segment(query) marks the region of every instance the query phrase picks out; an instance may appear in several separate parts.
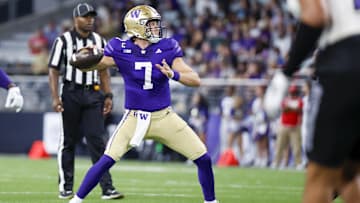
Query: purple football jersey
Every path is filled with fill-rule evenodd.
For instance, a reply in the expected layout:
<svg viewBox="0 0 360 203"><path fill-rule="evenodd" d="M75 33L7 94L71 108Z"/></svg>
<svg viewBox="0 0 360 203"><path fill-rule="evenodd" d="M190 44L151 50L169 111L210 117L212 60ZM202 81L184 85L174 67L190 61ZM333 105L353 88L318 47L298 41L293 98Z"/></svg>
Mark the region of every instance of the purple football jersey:
<svg viewBox="0 0 360 203"><path fill-rule="evenodd" d="M152 44L145 49L142 49L138 46L134 44L132 40L122 40L119 38L112 38L105 48L104 55L113 58L118 68L119 73L122 75L125 85L125 108L127 109L142 110L151 112L165 108L171 104L169 80L154 64L162 64L161 62L164 58L170 67L175 57L182 57L183 53L177 41L171 38L165 38L154 44Z"/></svg>

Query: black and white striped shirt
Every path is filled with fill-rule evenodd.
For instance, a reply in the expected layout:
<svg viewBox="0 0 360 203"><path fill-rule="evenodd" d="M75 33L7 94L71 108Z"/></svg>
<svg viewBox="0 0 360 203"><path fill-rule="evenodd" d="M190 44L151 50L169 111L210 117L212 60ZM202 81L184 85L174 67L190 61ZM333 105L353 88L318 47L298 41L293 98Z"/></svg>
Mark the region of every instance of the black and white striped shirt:
<svg viewBox="0 0 360 203"><path fill-rule="evenodd" d="M83 72L69 64L71 55L81 48L91 45L95 45L100 48L104 48L106 44L106 40L98 34L92 31L89 36L86 38L81 37L75 30L71 30L64 33L56 39L51 50L48 64L50 68L54 68L60 71L64 66L63 82L73 82L77 84L86 85L99 84L100 82L99 76L97 70L85 72Z"/></svg>

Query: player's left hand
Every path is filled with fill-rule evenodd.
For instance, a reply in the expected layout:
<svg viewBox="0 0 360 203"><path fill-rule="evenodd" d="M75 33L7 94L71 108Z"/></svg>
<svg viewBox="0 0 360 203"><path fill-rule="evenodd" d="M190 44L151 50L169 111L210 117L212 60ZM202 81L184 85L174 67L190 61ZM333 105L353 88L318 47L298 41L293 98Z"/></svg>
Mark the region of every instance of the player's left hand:
<svg viewBox="0 0 360 203"><path fill-rule="evenodd" d="M288 87L290 83L290 81L288 77L281 71L277 71L274 75L268 86L268 87L264 96L264 108L267 114L270 118L274 118L279 114L281 106L282 101L286 95Z"/></svg>
<svg viewBox="0 0 360 203"><path fill-rule="evenodd" d="M113 103L112 99L107 97L106 99L105 97L103 111L103 115L106 115L110 113L112 109Z"/></svg>
<svg viewBox="0 0 360 203"><path fill-rule="evenodd" d="M173 71L168 64L167 64L165 59L162 60L162 65L158 64L155 65L161 72L169 78L170 78L170 79L174 77L174 73Z"/></svg>
<svg viewBox="0 0 360 203"><path fill-rule="evenodd" d="M18 112L22 109L24 101L20 91L20 88L15 86L8 89L8 94L6 99L5 108L14 109L15 109L16 112Z"/></svg>

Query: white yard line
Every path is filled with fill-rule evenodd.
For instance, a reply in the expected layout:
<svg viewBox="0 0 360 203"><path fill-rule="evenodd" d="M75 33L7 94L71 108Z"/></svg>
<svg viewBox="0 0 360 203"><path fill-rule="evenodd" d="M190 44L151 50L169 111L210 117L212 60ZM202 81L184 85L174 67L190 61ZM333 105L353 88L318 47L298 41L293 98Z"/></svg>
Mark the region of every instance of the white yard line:
<svg viewBox="0 0 360 203"><path fill-rule="evenodd" d="M187 173L196 173L197 169L195 167L189 168L179 168L171 167L151 166L133 166L121 165L117 165L113 167L112 166L111 171L121 171L140 172L145 172L164 173L172 173L176 172ZM77 170L78 169L82 169L86 170L91 166L89 165L76 165Z"/></svg>
<svg viewBox="0 0 360 203"><path fill-rule="evenodd" d="M197 195L192 194L188 194L176 193L163 193L165 192L157 193L153 193L135 192L126 192L126 195L129 196L134 196L153 197L175 197L188 198L201 197L201 194L195 194ZM55 195L58 193L56 192L0 192L0 195L12 195L16 196L23 195L21 196L27 195L25 196L38 195ZM238 199L240 197L237 195L226 195L226 198Z"/></svg>
<svg viewBox="0 0 360 203"><path fill-rule="evenodd" d="M127 190L129 190L125 193L130 195L151 196L168 196L191 197L196 196L198 195L183 194L178 192L185 190L181 189L177 188L175 193L165 193L160 191L165 191L169 189L169 187L165 186L163 187L152 188L144 187L146 188L140 187L128 187ZM228 188L250 189L270 191L275 192L279 192L284 193L282 192L297 193L303 191L302 187L291 187L279 186L255 185L232 184L228 185L218 185L217 188L219 190L224 190L224 192L226 192ZM51 194L57 194L57 192L56 191L52 192L38 192L16 191L12 192L8 191L0 191L0 196L1 194L14 195L28 195ZM195 184L188 184L186 185L191 186L195 186ZM154 193L152 192L157 191L158 191L162 193ZM144 192L148 190L148 193ZM184 191L187 191L191 189L189 189ZM179 184L177 185L181 185L183 184ZM138 191L140 192L135 192Z"/></svg>

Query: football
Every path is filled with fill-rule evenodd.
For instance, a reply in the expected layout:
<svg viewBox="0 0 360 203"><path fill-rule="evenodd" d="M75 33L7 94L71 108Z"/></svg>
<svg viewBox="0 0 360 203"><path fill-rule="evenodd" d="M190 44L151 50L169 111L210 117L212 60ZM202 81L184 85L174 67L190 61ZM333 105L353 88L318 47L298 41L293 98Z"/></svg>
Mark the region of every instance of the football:
<svg viewBox="0 0 360 203"><path fill-rule="evenodd" d="M93 66L97 64L98 64L102 58L103 56L103 51L95 47L84 47L79 50L71 56L70 64L76 68L83 70L88 70L96 68Z"/></svg>

